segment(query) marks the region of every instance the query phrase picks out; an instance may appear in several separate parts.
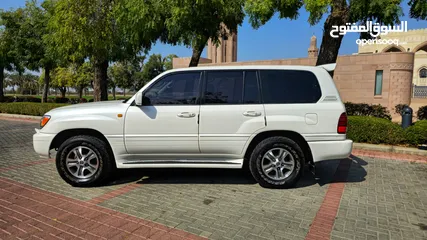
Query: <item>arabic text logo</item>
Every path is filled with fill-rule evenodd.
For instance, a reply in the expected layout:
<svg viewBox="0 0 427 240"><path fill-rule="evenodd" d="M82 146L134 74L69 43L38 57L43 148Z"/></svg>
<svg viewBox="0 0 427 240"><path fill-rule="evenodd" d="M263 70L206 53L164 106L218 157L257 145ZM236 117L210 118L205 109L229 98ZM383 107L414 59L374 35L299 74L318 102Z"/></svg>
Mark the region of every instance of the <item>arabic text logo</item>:
<svg viewBox="0 0 427 240"><path fill-rule="evenodd" d="M401 25L395 26L381 26L377 23L373 24L372 21L368 21L367 20L366 25L358 26L354 23L353 24L349 23L345 23L347 24L343 26L332 26L332 30L330 32L330 36L334 38L338 38L340 34L341 35L345 35L348 32L366 32L370 33L371 36L375 38L379 36L380 34L382 35L386 35L390 32L407 32L407 21L401 21Z"/></svg>

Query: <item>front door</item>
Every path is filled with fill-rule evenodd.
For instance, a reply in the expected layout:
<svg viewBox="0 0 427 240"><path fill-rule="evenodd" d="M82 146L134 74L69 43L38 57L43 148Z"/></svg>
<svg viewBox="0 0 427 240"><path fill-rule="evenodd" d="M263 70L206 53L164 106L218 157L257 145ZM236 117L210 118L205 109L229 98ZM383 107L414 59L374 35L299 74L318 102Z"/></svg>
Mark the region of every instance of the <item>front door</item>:
<svg viewBox="0 0 427 240"><path fill-rule="evenodd" d="M261 103L257 72L252 70L248 71L240 70L212 70L206 71L204 92L200 112L200 149L202 154L213 155L220 155L225 158L240 158L243 150L244 146L252 134L265 127L265 116L263 103Z"/></svg>
<svg viewBox="0 0 427 240"><path fill-rule="evenodd" d="M125 144L128 153L141 155L141 159L149 158L153 159L157 156L163 155L190 154L200 153L198 141L198 122L199 106L198 101L200 90L201 72L194 71L167 74L157 81L144 92L144 96L148 98L150 103L146 106L130 106L127 112L125 122Z"/></svg>

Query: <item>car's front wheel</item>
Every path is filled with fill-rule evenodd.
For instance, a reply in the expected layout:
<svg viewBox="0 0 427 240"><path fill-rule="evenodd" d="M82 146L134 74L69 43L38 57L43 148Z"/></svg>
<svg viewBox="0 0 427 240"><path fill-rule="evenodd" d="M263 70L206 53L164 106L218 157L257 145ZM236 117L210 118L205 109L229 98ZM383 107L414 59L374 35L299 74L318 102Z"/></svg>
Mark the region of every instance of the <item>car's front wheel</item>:
<svg viewBox="0 0 427 240"><path fill-rule="evenodd" d="M65 141L59 148L56 157L56 166L59 174L63 180L73 186L80 187L94 186L99 184L107 178L112 169L112 163L107 144L103 141L93 136L88 136L82 135L78 136L72 137Z"/></svg>
<svg viewBox="0 0 427 240"><path fill-rule="evenodd" d="M249 160L249 167L252 174L255 179L261 186L271 188L284 188L293 187L298 180L301 174L301 163L304 159L302 151L298 144L290 138L282 137L270 137L260 142L253 151Z"/></svg>

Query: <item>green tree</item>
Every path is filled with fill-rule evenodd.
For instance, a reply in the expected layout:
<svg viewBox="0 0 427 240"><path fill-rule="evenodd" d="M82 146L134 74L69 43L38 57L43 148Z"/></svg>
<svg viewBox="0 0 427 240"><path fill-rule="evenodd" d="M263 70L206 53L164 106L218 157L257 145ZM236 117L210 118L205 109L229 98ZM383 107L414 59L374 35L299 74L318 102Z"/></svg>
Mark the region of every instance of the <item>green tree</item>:
<svg viewBox="0 0 427 240"><path fill-rule="evenodd" d="M192 55L189 66L193 67L198 65L201 54L209 39L218 44L220 38L228 35L223 27L223 23L228 28L231 33L237 32L237 28L241 25L245 16L244 7L245 0L236 0L232 1L214 0L207 1L191 0L166 0L164 11L166 15L165 23L167 32L167 42L174 44L182 44L192 48Z"/></svg>
<svg viewBox="0 0 427 240"><path fill-rule="evenodd" d="M155 54L151 55L148 61L144 65L142 73L142 77L145 81L144 84L148 81L150 81L157 76L165 71L172 69L172 58L177 57L175 54L171 54L167 56L164 58L159 54Z"/></svg>
<svg viewBox="0 0 427 240"><path fill-rule="evenodd" d="M94 77L93 70L92 66L90 62L86 62L81 65L77 66L76 66L74 70L76 75L74 78L71 78L76 81L72 83L69 85L76 87L78 90L79 98L82 98L83 94L83 90L89 86L93 80Z"/></svg>
<svg viewBox="0 0 427 240"><path fill-rule="evenodd" d="M107 0L57 0L55 7L55 13L49 22L49 27L54 33L52 39L56 44L58 53L72 62L78 61L80 59L88 58L93 66L94 70L94 79L93 83L94 93L94 100L99 101L108 100L108 84L107 77L109 62L113 62L132 58L138 53L145 48L150 48L152 43L158 39L159 35L150 35L148 29L151 27L150 22L144 22L138 25L138 33L130 31L128 26L133 25L131 13L136 6L129 4L130 0L115 1ZM147 4L144 9L147 11L146 16L153 18ZM139 5L144 5L146 1L140 1Z"/></svg>
<svg viewBox="0 0 427 240"><path fill-rule="evenodd" d="M164 61L164 64L165 70L169 70L173 69L173 58L178 58L178 56L174 54L169 54L171 55L166 56L163 61Z"/></svg>
<svg viewBox="0 0 427 240"><path fill-rule="evenodd" d="M13 36L10 31L6 31L4 18L9 16L10 14L9 12L5 12L0 9L0 102L4 101L4 93L5 83L4 85L6 75L5 74L5 69L10 71L17 67L17 59L16 54L13 50L14 40Z"/></svg>
<svg viewBox="0 0 427 240"><path fill-rule="evenodd" d="M5 72L3 72L3 81L4 82L0 83L1 84L3 89L3 94L6 90L6 89L9 85L9 75L10 77L9 73Z"/></svg>
<svg viewBox="0 0 427 240"><path fill-rule="evenodd" d="M316 65L335 63L337 58L340 46L344 35L340 35L336 38L332 37L330 33L334 26L346 25L346 23L358 23L363 24L367 21L374 21L385 25L394 24L400 22L399 18L402 17L401 0L373 0L369 1L363 0L354 0L350 1L342 0L293 0L287 1L265 0L247 0L245 8L249 16L251 24L254 28L258 28L270 20L274 14L279 13L280 18L296 19L299 14L300 8L304 7L310 13L308 21L312 25L317 24L326 13L328 17L324 23L322 40ZM427 1L423 0L409 0L410 12L410 16L419 19L426 19L427 11ZM360 38L368 38L370 33L363 33Z"/></svg>
<svg viewBox="0 0 427 240"><path fill-rule="evenodd" d="M114 82L114 86L123 89L123 94L125 97L126 93L126 89L128 89L133 86L132 78L133 72L131 66L125 62L116 62L115 64L110 67L110 76L113 82Z"/></svg>
<svg viewBox="0 0 427 240"><path fill-rule="evenodd" d="M23 88L22 88L24 84L24 79L21 72L14 72L10 74L8 78L9 78L9 86L11 86L12 88L19 87L17 88L21 91L18 93L23 94Z"/></svg>
<svg viewBox="0 0 427 240"><path fill-rule="evenodd" d="M144 64L143 73L143 78L149 81L156 77L158 75L164 72L165 70L165 66L163 57L159 54L154 54L150 56L148 61Z"/></svg>
<svg viewBox="0 0 427 240"><path fill-rule="evenodd" d="M49 88L50 76L50 72L56 65L56 58L53 54L54 52L52 47L51 49L50 33L47 27L48 20L51 16L52 8L54 0L45 0L40 4L35 0L28 0L26 4L25 8L19 8L14 11L10 11L6 16L3 16L5 28L15 40L13 47L17 57L24 67L30 70L39 71L42 67L44 70L44 83L42 102L46 102Z"/></svg>
<svg viewBox="0 0 427 240"><path fill-rule="evenodd" d="M59 89L61 93L61 97L66 97L67 87L73 86L73 85L76 81L76 74L74 74L72 68L70 67L56 67L51 73L51 83L52 87Z"/></svg>
<svg viewBox="0 0 427 240"><path fill-rule="evenodd" d="M419 20L427 20L427 1L423 0L410 0L408 3L409 7L410 5L410 9L409 13L410 17Z"/></svg>
<svg viewBox="0 0 427 240"><path fill-rule="evenodd" d="M108 88L111 88L112 90L113 99L116 100L116 90L117 84L116 84L114 76L113 77L112 67L110 66L107 71L107 78L108 84Z"/></svg>
<svg viewBox="0 0 427 240"><path fill-rule="evenodd" d="M26 73L22 75L23 82L22 87L22 93L27 94L33 95L33 94L37 93L39 86L38 79L39 77L31 73Z"/></svg>
<svg viewBox="0 0 427 240"><path fill-rule="evenodd" d="M189 66L197 66L202 52L210 38L217 44L220 38L227 35L223 25L224 23L231 32L236 32L238 27L242 24L245 15L243 7L245 0L235 0L231 1L215 0L174 0L154 1L126 0L127 10L127 14L122 18L128 23L126 27L127 31L133 33L133 39L137 39L137 42L145 43L143 36L149 36L154 37L164 43L168 43L174 45L181 44L192 48L192 57ZM149 25L151 28L141 28L140 25Z"/></svg>
<svg viewBox="0 0 427 240"><path fill-rule="evenodd" d="M114 92L113 94L115 98L115 87L119 87L123 89L123 93L125 97L126 88L129 89L133 88L134 90L143 84L144 80L141 78L143 77L142 73L143 65L144 67L143 61L145 60L145 56L138 56L130 60L123 61L117 62L111 66L110 65L109 72L109 79L111 80L110 87L112 87Z"/></svg>

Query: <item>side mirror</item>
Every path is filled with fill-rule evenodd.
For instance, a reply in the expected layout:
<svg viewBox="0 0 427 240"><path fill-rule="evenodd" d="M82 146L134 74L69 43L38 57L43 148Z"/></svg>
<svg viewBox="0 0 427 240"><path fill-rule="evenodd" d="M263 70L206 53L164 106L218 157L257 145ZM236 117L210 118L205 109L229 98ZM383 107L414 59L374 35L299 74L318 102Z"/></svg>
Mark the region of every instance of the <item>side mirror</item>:
<svg viewBox="0 0 427 240"><path fill-rule="evenodd" d="M135 102L136 106L142 106L142 100L143 96L141 92L137 92L135 98Z"/></svg>
<svg viewBox="0 0 427 240"><path fill-rule="evenodd" d="M151 103L150 99L142 94L143 93L138 92L135 97L135 105L138 106L146 106L151 105Z"/></svg>

